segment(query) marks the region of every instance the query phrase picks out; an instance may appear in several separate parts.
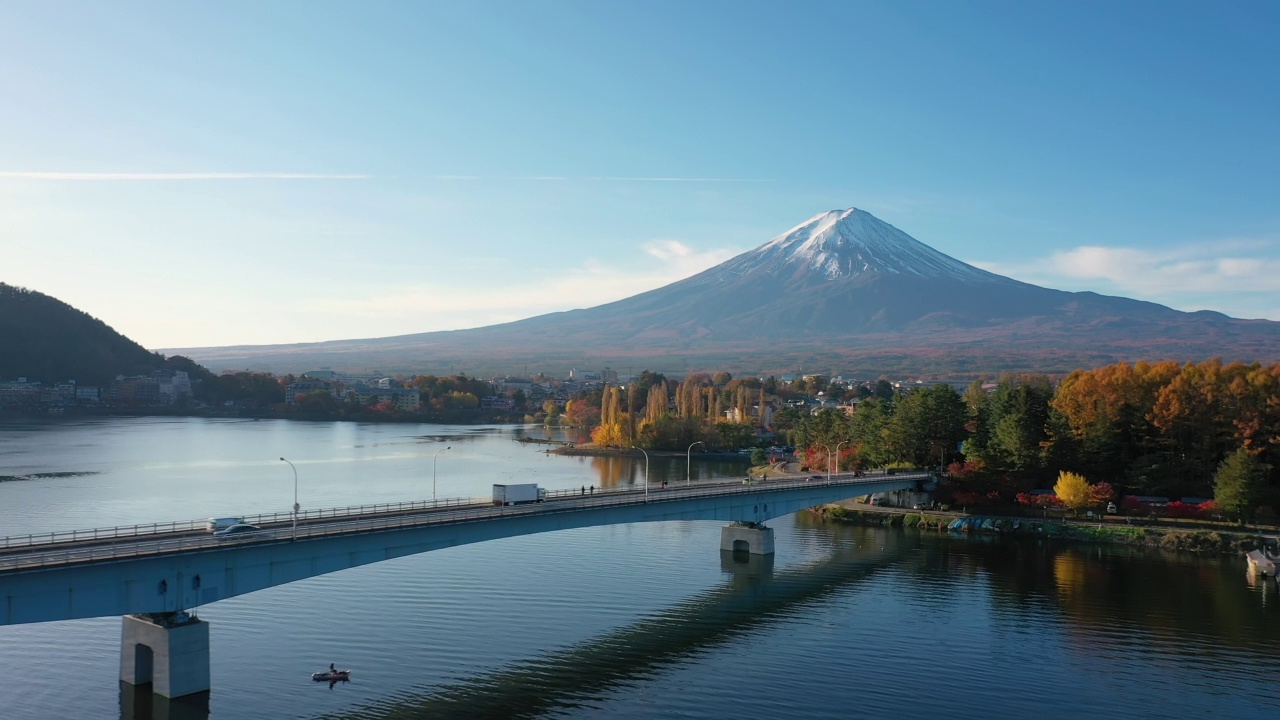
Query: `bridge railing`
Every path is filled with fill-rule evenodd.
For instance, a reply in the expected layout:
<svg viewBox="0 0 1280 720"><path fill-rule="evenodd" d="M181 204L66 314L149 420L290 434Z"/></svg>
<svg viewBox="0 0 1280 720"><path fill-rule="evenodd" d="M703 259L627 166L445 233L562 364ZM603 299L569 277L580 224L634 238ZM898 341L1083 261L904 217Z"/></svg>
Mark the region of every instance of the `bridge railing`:
<svg viewBox="0 0 1280 720"><path fill-rule="evenodd" d="M223 547L242 543L297 538L301 539L373 530L379 530L553 511L576 511L610 505L633 504L637 495L646 494L644 487L598 488L584 496L579 488L546 493L549 500L577 500L573 504L535 503L511 506L494 505L489 499L456 498L431 502L397 503L319 510L299 514L299 519L342 521L310 525L300 524L295 532L287 523L293 516L289 513L262 514L243 518L258 524L280 524L240 538L217 538L207 532L207 520L128 526L92 530L68 531L1 539L0 548L21 549L63 543L112 540L163 534L192 533L184 537L165 538L146 543L89 545L0 558L0 569L39 566L142 556L193 549ZM741 491L740 481L704 483L689 486L677 484L662 490L650 485L648 495L653 499L683 499L733 494ZM878 483L893 476L877 475L870 478L843 473L812 483L824 485L851 485ZM759 490L809 486L810 480L789 477L748 483ZM913 481L929 476L921 473L901 473L895 479ZM439 515L422 513L432 508L444 511Z"/></svg>
<svg viewBox="0 0 1280 720"><path fill-rule="evenodd" d="M205 531L208 520L194 520L132 525L82 530L57 531L46 533L0 538L0 549L18 548L59 543L117 539L150 535L169 534L181 532Z"/></svg>
<svg viewBox="0 0 1280 720"><path fill-rule="evenodd" d="M141 524L101 528L58 531L0 538L0 549L23 548L50 544L117 540L126 538L187 532L208 533L208 519ZM299 523L333 518L418 512L434 509L446 510L469 505L481 504L486 501L471 498L447 498L434 501L416 501L320 509L298 512ZM242 522L257 525L292 522L292 512L279 512L239 516Z"/></svg>
<svg viewBox="0 0 1280 720"><path fill-rule="evenodd" d="M381 515L417 512L436 509L449 509L486 503L486 501L473 498L447 498L438 500L416 501L319 509L299 512L298 517L299 522L369 515ZM293 516L291 512L278 512L243 516L243 522L257 525L290 522Z"/></svg>

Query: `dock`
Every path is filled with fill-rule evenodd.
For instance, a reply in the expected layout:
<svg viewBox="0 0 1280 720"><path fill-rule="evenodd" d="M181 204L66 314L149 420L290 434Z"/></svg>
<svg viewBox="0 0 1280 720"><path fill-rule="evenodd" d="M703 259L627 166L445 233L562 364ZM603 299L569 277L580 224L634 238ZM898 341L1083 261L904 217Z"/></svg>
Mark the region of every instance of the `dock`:
<svg viewBox="0 0 1280 720"><path fill-rule="evenodd" d="M562 447L572 447L576 444L571 441L566 441L534 438L525 436L515 438L515 441L524 444L532 443L537 444L544 444Z"/></svg>
<svg viewBox="0 0 1280 720"><path fill-rule="evenodd" d="M1251 573L1257 576L1268 577L1277 577L1277 566L1276 561L1263 551L1259 550L1253 550L1246 553L1246 559Z"/></svg>

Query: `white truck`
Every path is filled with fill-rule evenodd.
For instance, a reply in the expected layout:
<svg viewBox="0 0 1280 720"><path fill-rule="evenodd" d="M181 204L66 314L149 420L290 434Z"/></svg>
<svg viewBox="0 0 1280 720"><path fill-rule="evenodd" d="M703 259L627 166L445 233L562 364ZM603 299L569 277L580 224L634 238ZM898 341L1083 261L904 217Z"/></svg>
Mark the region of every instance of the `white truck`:
<svg viewBox="0 0 1280 720"><path fill-rule="evenodd" d="M545 501L546 495L546 489L540 489L536 483L529 483L525 484L493 484L493 505L512 505Z"/></svg>
<svg viewBox="0 0 1280 720"><path fill-rule="evenodd" d="M224 518L209 518L206 525L207 532L213 533L220 530L223 530L237 524L242 524L243 519L239 517L226 517Z"/></svg>

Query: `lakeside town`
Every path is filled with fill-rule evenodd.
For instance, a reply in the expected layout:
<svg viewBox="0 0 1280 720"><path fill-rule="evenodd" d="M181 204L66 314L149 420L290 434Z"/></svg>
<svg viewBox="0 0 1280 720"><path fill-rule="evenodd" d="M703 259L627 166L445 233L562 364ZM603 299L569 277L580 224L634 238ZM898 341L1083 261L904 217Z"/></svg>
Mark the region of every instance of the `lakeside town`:
<svg viewBox="0 0 1280 720"><path fill-rule="evenodd" d="M462 375L445 378L430 376L386 376L376 372L358 373L325 368L286 376L252 372L224 372L219 377L239 380L253 378L256 391L264 386L268 391L210 403L188 371L163 369L132 376L119 375L108 385L85 384L73 379L51 382L25 377L0 381L0 415L55 415L78 410L138 413L187 411L193 414L225 412L262 413L309 407L320 397L364 407L380 406L406 414L429 413L432 409L479 410L556 416L552 404L562 413L572 398L599 392L608 385L626 386L643 376L612 371L571 369L563 378L538 374L531 378L504 376L483 380ZM776 377L754 379L761 385L789 396L789 400L766 404L760 425L767 426L773 411L785 405L814 412L823 408L843 408L850 413L861 399L876 393L898 392L945 382L960 391L972 384L973 380L950 381L899 379L858 380L837 375L829 380L819 375L784 374ZM724 410L726 419L737 420L736 408ZM759 419L759 406L752 406L752 416ZM443 392L433 392L432 384L444 387ZM820 384L826 389L807 392ZM986 382L983 387L994 388L995 382ZM464 392L453 386L466 385Z"/></svg>
<svg viewBox="0 0 1280 720"><path fill-rule="evenodd" d="M573 368L563 377L389 376L322 369L284 376L236 371L216 376L193 364L194 372L167 369L118 378L107 387L81 385L72 380L47 385L27 377L0 383L0 412L6 415L149 414L388 422L522 423L573 428L576 454L618 454L634 448L660 452L749 452L756 467L791 463L793 472L859 472L872 469L932 468L947 478L933 493L931 505L969 510L1050 511L1267 523L1277 518L1278 495L1272 458L1280 441L1280 366L1216 362L1121 364L1075 372L1060 380L1043 375L1014 375L946 381L861 379L804 374L738 378L727 372L695 373L676 380L648 370L637 375Z"/></svg>

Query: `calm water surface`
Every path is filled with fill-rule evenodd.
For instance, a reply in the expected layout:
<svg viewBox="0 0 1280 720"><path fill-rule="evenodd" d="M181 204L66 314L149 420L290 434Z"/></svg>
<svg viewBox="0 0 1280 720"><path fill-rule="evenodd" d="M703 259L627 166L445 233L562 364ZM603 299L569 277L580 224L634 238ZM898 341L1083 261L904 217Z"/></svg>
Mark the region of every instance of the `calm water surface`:
<svg viewBox="0 0 1280 720"><path fill-rule="evenodd" d="M9 682L0 695L0 718L534 718L1158 717L1266 718L1280 714L1280 597L1274 584L1249 584L1240 558L1203 558L1074 546L1008 543L824 524L795 515L775 520L778 554L769 562L740 563L719 554L719 522L669 522L589 528L488 542L408 557L299 582L197 608L211 626L213 688L206 707L167 706L122 690L118 683L119 617L0 628L0 658ZM438 497L484 497L493 482L537 482L550 488L644 483L644 460L557 457L512 441L518 434L545 436L540 428L134 419L83 423L0 425L0 535L289 510L294 478L282 455L298 466L300 503L307 509L430 498L433 457ZM330 688L307 677L332 662L356 669L353 682ZM685 481L685 458L651 458L652 480ZM739 475L743 465L694 458L693 479Z"/></svg>

